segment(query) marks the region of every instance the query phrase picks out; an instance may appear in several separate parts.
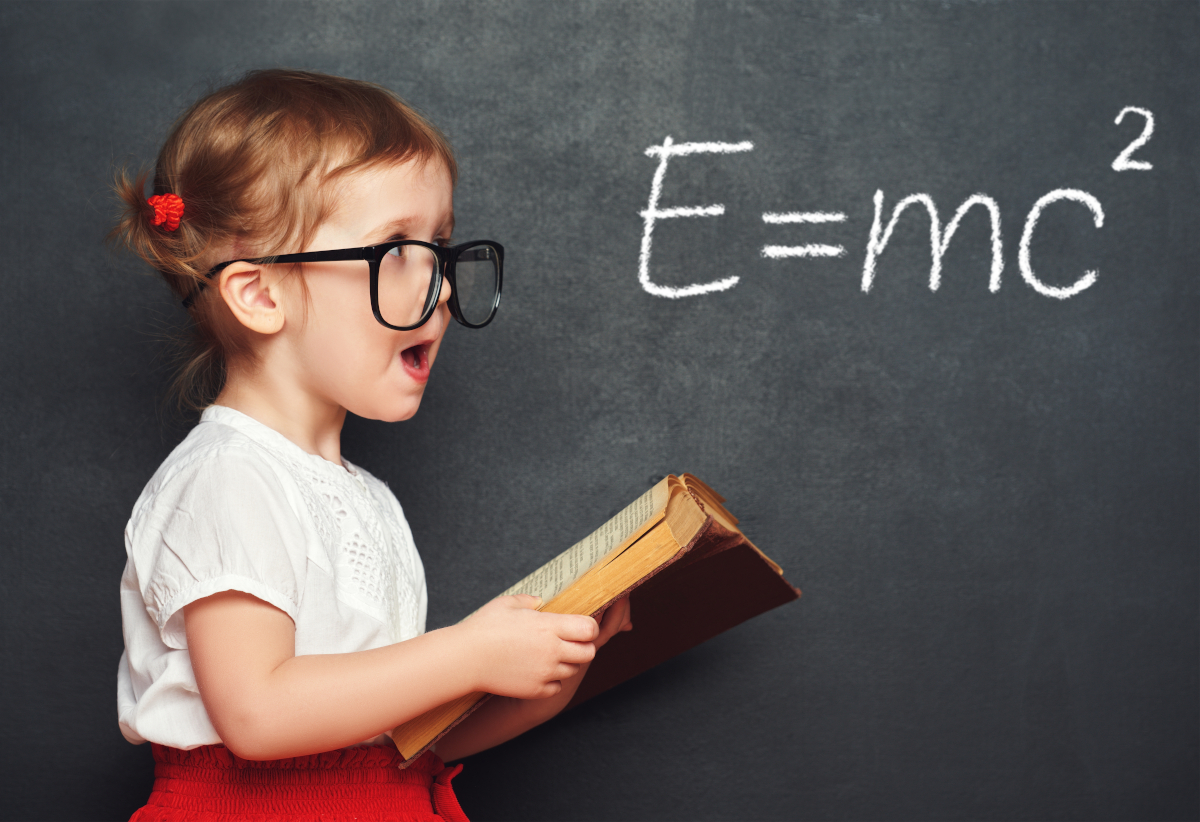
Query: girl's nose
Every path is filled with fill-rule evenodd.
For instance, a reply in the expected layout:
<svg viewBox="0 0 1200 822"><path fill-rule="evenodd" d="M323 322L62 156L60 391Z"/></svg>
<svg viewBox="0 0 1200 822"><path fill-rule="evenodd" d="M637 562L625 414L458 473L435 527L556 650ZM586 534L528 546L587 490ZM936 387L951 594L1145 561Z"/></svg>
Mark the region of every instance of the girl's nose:
<svg viewBox="0 0 1200 822"><path fill-rule="evenodd" d="M450 278L448 277L443 277L440 290L438 301L439 306L444 305L449 299L453 291Z"/></svg>

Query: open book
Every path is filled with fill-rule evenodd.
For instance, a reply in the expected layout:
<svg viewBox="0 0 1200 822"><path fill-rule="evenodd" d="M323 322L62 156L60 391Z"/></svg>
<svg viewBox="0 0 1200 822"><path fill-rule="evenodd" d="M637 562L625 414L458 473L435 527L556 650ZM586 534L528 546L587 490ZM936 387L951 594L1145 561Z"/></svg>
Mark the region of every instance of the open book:
<svg viewBox="0 0 1200 822"><path fill-rule="evenodd" d="M524 593L540 596L542 611L595 616L625 594L630 594L635 630L615 635L597 654L568 708L574 706L752 617L796 598L801 594L783 578L782 571L737 529L737 520L723 506L724 499L691 474L666 477L596 531L500 595ZM392 736L398 748L410 762L487 699L488 694L474 693L433 709L394 729Z"/></svg>

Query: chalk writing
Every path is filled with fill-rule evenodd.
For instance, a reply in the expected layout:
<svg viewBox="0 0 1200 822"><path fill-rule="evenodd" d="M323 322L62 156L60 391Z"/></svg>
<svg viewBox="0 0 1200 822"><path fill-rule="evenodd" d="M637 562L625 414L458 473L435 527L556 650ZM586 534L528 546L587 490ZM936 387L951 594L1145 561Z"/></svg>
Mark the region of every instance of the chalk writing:
<svg viewBox="0 0 1200 822"><path fill-rule="evenodd" d="M878 260L886 248L901 216L910 206L922 206L929 216L931 260L929 290L937 292L941 283L942 259L964 216L975 206L983 208L989 218L991 233L991 264L987 290L994 293L1000 290L1004 261L1000 208L995 198L976 192L961 203L943 230L935 200L927 193L909 194L898 201L884 225L884 192L878 189L874 195L874 217L868 236L862 270L861 292L870 293L875 279ZM668 135L662 144L648 147L645 155L660 158L653 179L647 208L640 212L644 222L637 278L643 289L652 295L673 299L728 290L741 281L738 276L678 287L653 283L650 274L652 235L658 220L687 217L713 217L725 214L724 204L659 208L663 182L671 157L703 153L727 154L753 151L753 142L697 142L676 144ZM1077 202L1090 210L1096 229L1104 225L1104 211L1098 199L1084 190L1064 187L1052 190L1038 199L1027 214L1018 250L1018 264L1023 280L1040 295L1064 300L1093 286L1099 273L1090 269L1069 286L1059 287L1047 284L1034 273L1030 249L1040 216L1047 206L1060 201ZM1131 159L1133 153L1147 143L1153 133L1154 121L1150 110L1129 106L1121 110L1114 123L1119 125L1127 113L1139 114L1146 120L1143 132L1111 163L1114 170L1151 170L1152 163ZM762 246L761 257L774 260L794 258L838 258L846 256L845 246L824 243L813 243L792 246L769 244ZM842 223L848 219L844 212L813 211L809 212L763 212L762 223L769 225Z"/></svg>
<svg viewBox="0 0 1200 822"><path fill-rule="evenodd" d="M640 213L645 221L639 259L639 280L644 290L653 295L672 299L721 291L731 288L739 282L739 277L733 276L717 281L680 287L674 287L656 284L651 281L649 271L653 230L657 220L673 218L707 216L720 216L726 211L723 204L704 206L682 207L658 209L664 179L670 157L701 153L738 153L753 150L753 143L747 141L736 143L711 142L675 144L668 135L661 146L650 146L645 153L649 156L660 156L660 162L653 178L647 209Z"/></svg>
<svg viewBox="0 0 1200 822"><path fill-rule="evenodd" d="M975 194L963 202L956 211L944 234L940 234L937 208L930 196L926 194L914 194L904 198L896 206L885 230L881 231L881 215L884 196L882 190L877 190L874 197L875 215L868 242L861 286L863 293L869 292L874 278L877 257L884 249L903 210L910 205L919 203L925 207L929 215L932 259L929 284L930 291L939 289L942 258L965 213L974 205L981 205L987 209L991 217L992 263L989 290L995 292L999 290L1003 261L999 207L993 199L983 194Z"/></svg>
<svg viewBox="0 0 1200 822"><path fill-rule="evenodd" d="M1126 114L1131 112L1143 116L1146 121L1141 135L1127 146L1123 152L1113 161L1112 167L1115 171L1138 170L1150 170L1154 167L1148 162L1129 159L1133 152L1147 143L1153 133L1154 127L1154 121L1152 113L1148 110L1143 108L1129 106L1122 109L1113 123L1119 125Z"/></svg>
<svg viewBox="0 0 1200 822"><path fill-rule="evenodd" d="M1042 196L1034 205L1027 217L1019 248L1019 264L1022 275L1028 284L1041 294L1060 299L1065 299L1075 295L1094 284L1097 277L1097 271L1089 271L1071 286L1062 288L1049 286L1039 280L1034 273L1031 265L1029 247L1036 224L1045 206L1060 200L1070 200L1082 203L1092 211L1095 228L1102 227L1104 219L1103 211L1098 200L1089 193L1075 189L1057 189Z"/></svg>
<svg viewBox="0 0 1200 822"><path fill-rule="evenodd" d="M769 245L762 247L762 256L776 259L790 257L840 257L846 254L844 247L822 244L808 244L800 246L789 246ZM763 222L769 224L813 223L843 222L847 219L845 213L811 212L800 212L778 213L767 212L762 214Z"/></svg>

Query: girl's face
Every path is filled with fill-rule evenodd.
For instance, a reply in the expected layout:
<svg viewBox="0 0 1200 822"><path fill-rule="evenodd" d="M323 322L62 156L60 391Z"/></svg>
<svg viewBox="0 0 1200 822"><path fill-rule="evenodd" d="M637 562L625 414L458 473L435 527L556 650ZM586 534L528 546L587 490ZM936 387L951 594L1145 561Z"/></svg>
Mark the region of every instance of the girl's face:
<svg viewBox="0 0 1200 822"><path fill-rule="evenodd" d="M369 419L396 421L410 418L417 411L441 341L451 319L446 302L450 294L450 282L443 280L439 302L430 320L412 331L394 331L377 322L371 309L369 268L366 262L305 263L304 278L310 296L306 310L299 287L288 288L287 316L290 320L285 331L296 356L292 359L300 387L316 401L339 407ZM340 185L340 204L335 213L321 225L306 251L372 246L397 238L449 245L454 220L452 189L448 170L438 161L415 161L365 170L349 175Z"/></svg>

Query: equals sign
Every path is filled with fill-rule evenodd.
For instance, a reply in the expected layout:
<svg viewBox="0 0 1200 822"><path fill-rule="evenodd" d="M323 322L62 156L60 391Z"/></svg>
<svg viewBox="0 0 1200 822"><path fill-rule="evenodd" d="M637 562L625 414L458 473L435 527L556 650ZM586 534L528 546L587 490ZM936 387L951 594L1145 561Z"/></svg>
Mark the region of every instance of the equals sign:
<svg viewBox="0 0 1200 822"><path fill-rule="evenodd" d="M775 259L794 257L840 257L846 254L843 246L820 244L809 244L798 246L765 245L762 250L762 256ZM845 213L810 212L800 212L778 213L769 212L762 215L763 222L770 224L843 222L847 219Z"/></svg>

